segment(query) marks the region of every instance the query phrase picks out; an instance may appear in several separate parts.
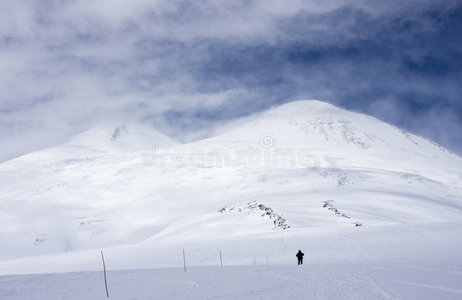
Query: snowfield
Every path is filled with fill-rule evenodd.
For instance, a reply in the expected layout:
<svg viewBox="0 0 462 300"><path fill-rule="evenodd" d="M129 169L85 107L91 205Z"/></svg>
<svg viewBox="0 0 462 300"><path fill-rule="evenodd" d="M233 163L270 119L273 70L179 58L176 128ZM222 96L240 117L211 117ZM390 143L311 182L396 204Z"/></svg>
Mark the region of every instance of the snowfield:
<svg viewBox="0 0 462 300"><path fill-rule="evenodd" d="M72 138L67 144L26 155L0 164L0 299L105 299L100 250L105 252L110 298L125 299L462 299L462 158L429 141L364 115L346 111L319 101L296 101L254 116L246 123L217 136L187 144L181 144L151 129L132 124L96 128ZM305 265L297 267L295 255L299 248L305 253ZM187 273L183 271L183 248L186 254ZM219 251L222 251L224 267L220 266Z"/></svg>
<svg viewBox="0 0 462 300"><path fill-rule="evenodd" d="M432 267L421 269L414 266L402 266L397 270L388 266L379 267L360 264L337 265L329 264L325 265L318 264L303 268L285 265L275 266L251 266L205 267L193 268L184 274L183 269L174 268L151 270L129 270L113 271L108 273L109 299L460 299L462 292L460 288L461 274L452 277L448 270ZM9 287L7 292L1 295L6 299L105 299L106 295L101 272L80 272L78 273L31 275L0 277L0 283ZM422 274L416 278L416 270L420 270Z"/></svg>

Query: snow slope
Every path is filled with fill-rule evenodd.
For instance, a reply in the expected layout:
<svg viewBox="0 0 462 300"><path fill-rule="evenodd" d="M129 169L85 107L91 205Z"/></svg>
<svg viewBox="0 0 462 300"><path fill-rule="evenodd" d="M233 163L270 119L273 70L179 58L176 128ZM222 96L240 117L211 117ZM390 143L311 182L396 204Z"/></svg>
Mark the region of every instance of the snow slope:
<svg viewBox="0 0 462 300"><path fill-rule="evenodd" d="M415 269L406 265L398 270L387 267L370 270L369 266L362 264L337 265L327 264L317 264L302 269L295 266L261 266L203 267L193 268L186 273L181 269L175 268L152 270L134 270L112 271L107 274L110 299L456 299L462 296L460 285L461 273L454 277L447 276L447 270L435 268L425 269L419 277L415 278ZM79 273L14 276L0 276L0 285L10 285L8 293L0 292L0 299L105 299L106 295L101 272L79 272ZM444 282L435 281L434 277L444 277Z"/></svg>
<svg viewBox="0 0 462 300"><path fill-rule="evenodd" d="M113 205L121 207L131 199L121 200L131 194L130 189L124 186L123 181L128 177L134 180L137 166L134 162L145 152L151 150L154 143L159 147L171 147L179 143L152 129L134 125L123 125L121 126L99 127L77 135L64 145L32 153L19 158L2 163L0 167L0 222L1 226L0 243L8 246L0 248L0 259L67 251L84 248L107 245L109 240L113 243L117 236L98 236L105 230L117 232L118 228L106 224L110 221L107 213L101 214L101 209L108 212L117 208ZM113 200L112 194L117 194ZM83 240L85 245L80 244Z"/></svg>
<svg viewBox="0 0 462 300"><path fill-rule="evenodd" d="M461 294L460 282L462 243L462 159L430 141L403 131L371 117L347 111L319 101L296 101L254 116L248 123L215 137L187 144L179 144L157 132L132 125L95 129L75 137L67 144L28 155L0 164L0 274L19 274L100 270L99 248L104 248L110 270L182 267L182 249L186 249L188 264L198 269L198 278L193 285L211 281L219 286L227 275L239 282L237 272L250 279L262 273L262 293L253 294L246 285L232 293L220 293L221 289L213 286L195 294L189 283L193 277L185 277L176 284L167 284L163 294L150 287L129 295L135 298L184 298L179 294L173 294L172 289L192 293L199 298L211 297L265 299L288 292L271 288L278 281L268 274L283 272L283 282L292 282L293 299L346 299L343 289L358 298L371 298L432 299L434 294L456 300ZM212 272L227 272L214 282L200 266L216 265L219 249L226 256L226 265L270 264L270 269L239 267ZM23 286L30 277L7 277L0 277L0 287L20 299L28 297L16 290L15 286ZM77 273L39 277L46 281L64 281L77 275L77 286L98 275ZM286 266L294 262L297 249L302 249L308 256L305 274ZM361 290L354 287L366 275L375 279ZM174 270L126 271L153 276ZM335 289L327 278L335 278L345 284ZM82 297L62 287L69 299ZM310 280L309 290L293 284ZM430 292L421 295L414 287L423 287ZM44 298L60 298L43 291ZM127 273L119 271L112 274L117 277ZM422 271L431 273L420 278ZM320 280L312 279L320 272Z"/></svg>

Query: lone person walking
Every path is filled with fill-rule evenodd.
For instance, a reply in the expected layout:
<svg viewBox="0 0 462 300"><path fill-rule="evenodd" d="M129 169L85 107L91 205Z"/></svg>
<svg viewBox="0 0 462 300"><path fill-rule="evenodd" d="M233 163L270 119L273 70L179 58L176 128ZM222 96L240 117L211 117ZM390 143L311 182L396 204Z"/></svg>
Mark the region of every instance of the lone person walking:
<svg viewBox="0 0 462 300"><path fill-rule="evenodd" d="M302 265L303 263L303 259L304 253L302 253L299 249L298 252L296 255L296 256L298 260L298 265Z"/></svg>

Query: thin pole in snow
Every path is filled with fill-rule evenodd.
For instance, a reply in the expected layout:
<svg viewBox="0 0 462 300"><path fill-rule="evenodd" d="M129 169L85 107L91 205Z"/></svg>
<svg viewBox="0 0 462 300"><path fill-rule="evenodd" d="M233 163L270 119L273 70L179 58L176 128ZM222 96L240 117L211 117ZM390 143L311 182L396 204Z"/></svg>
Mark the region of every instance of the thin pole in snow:
<svg viewBox="0 0 462 300"><path fill-rule="evenodd" d="M221 266L223 266L222 254L221 250L219 250L220 258Z"/></svg>
<svg viewBox="0 0 462 300"><path fill-rule="evenodd" d="M256 257L254 255L254 265L256 265Z"/></svg>
<svg viewBox="0 0 462 300"><path fill-rule="evenodd" d="M109 298L108 290L107 281L106 270L104 257L102 249L101 251L102 261L103 263L104 277L106 292L107 298Z"/></svg>
<svg viewBox="0 0 462 300"><path fill-rule="evenodd" d="M185 255L185 251L183 248L183 254L184 268L184 272L186 272L186 264Z"/></svg>
<svg viewBox="0 0 462 300"><path fill-rule="evenodd" d="M268 254L266 257L266 265L268 265Z"/></svg>

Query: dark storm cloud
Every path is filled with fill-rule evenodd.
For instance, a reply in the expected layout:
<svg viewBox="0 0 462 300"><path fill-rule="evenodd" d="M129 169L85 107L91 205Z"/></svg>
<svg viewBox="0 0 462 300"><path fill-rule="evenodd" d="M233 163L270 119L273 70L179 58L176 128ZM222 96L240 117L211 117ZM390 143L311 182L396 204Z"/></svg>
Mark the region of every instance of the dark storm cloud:
<svg viewBox="0 0 462 300"><path fill-rule="evenodd" d="M462 139L458 133L462 130L461 78L462 74L462 5L457 1L283 1L103 1L8 1L0 3L0 83L0 141L2 145L0 160L63 141L71 135L101 122L142 121L181 138L204 136L209 128L229 120L263 110L274 105L299 99L319 99L372 115L439 142L458 153L462 153Z"/></svg>

